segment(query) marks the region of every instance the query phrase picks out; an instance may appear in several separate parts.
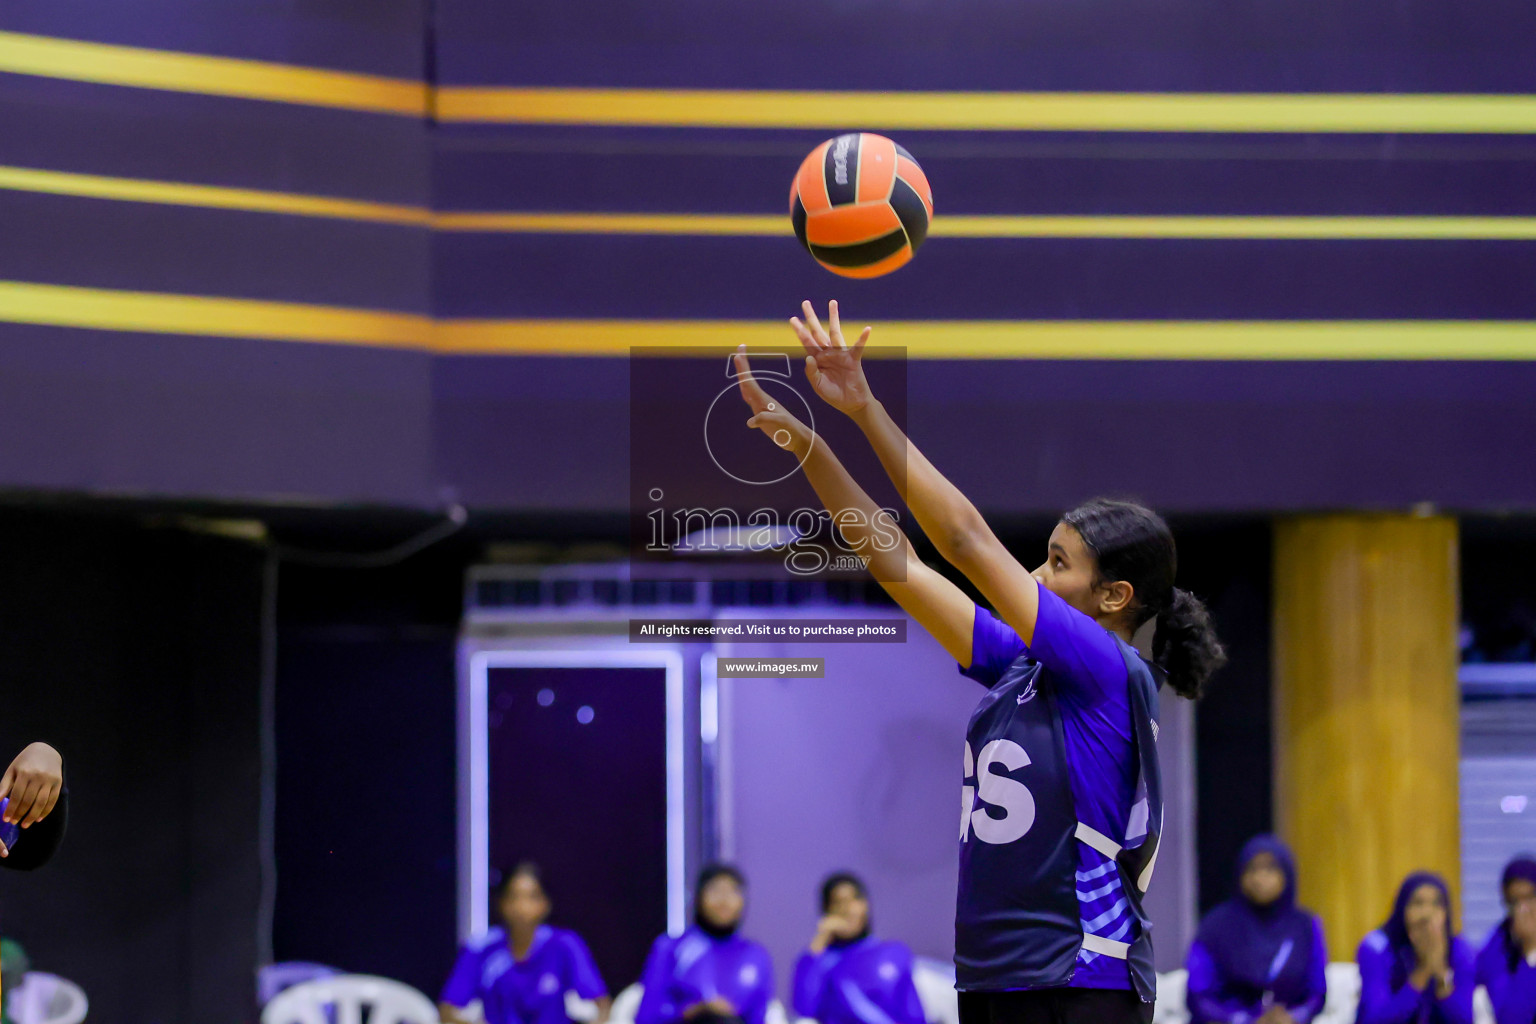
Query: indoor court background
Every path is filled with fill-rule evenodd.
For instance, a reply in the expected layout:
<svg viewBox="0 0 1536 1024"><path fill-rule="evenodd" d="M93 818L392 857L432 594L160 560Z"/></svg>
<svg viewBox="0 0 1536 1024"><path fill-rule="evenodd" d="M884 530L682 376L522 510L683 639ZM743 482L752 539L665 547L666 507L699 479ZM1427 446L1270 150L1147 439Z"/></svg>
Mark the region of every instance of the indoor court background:
<svg viewBox="0 0 1536 1024"><path fill-rule="evenodd" d="M1497 865L1536 841L1530 814L1490 810L1536 765L1536 623L1530 581L1536 566L1536 9L1523 3L1368 0L1353 4L849 1L504 4L498 0L299 0L230 2L64 0L0 5L0 740L46 739L63 750L74 803L70 840L48 872L0 884L0 930L90 994L92 1019L151 1024L255 1020L253 972L269 961L310 960L402 980L435 997L464 933L462 652L505 633L466 581L475 567L605 566L627 554L630 346L783 344L800 299L836 299L883 344L905 347L906 429L1025 560L1035 559L1057 513L1096 493L1134 497L1167 514L1180 543L1182 584L1208 599L1233 658L1186 729L1183 867L1161 870L1176 934L1230 892L1233 859L1248 836L1274 827L1298 846L1306 901L1323 915L1336 961L1386 914L1398 877L1424 864L1450 876L1476 942L1493 921ZM953 760L973 683L916 656L892 685L919 724L846 747L833 729L790 728L735 737L743 769L725 790L700 734L700 678L686 680L685 873L721 851L722 793L753 885L745 931L770 934L783 992L789 954L813 929L813 881L842 866L877 874L876 925L940 961L953 938L931 924L952 899L952 777L911 781L912 804L848 823L849 794L811 784L841 766L871 772L884 742ZM875 282L834 279L794 244L785 206L791 174L814 144L849 129L888 133L919 158L935 190L935 227L912 266ZM876 681L853 667L821 681L734 681L738 712L811 716L818 690L845 700ZM944 827L880 863L871 852L929 819ZM814 856L785 861L800 816L819 823ZM388 555L426 530L445 540Z"/></svg>

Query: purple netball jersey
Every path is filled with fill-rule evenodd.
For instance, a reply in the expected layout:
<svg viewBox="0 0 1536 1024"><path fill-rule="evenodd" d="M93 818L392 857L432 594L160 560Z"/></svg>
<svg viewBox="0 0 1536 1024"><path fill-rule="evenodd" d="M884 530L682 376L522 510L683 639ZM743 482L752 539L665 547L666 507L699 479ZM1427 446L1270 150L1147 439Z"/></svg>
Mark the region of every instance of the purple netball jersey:
<svg viewBox="0 0 1536 1024"><path fill-rule="evenodd" d="M1128 876L1148 879L1162 812L1154 746L1157 684L1149 667L1132 649L1043 586L1031 646L996 615L978 606L974 615L971 664L960 672L989 688L968 729L957 943L957 973L962 990L991 990L1056 986L1137 989L1150 999L1150 947L1140 919L1140 891L1128 891L1127 869L1137 865L1117 862L1122 846L1128 851L1141 842L1147 864Z"/></svg>
<svg viewBox="0 0 1536 1024"><path fill-rule="evenodd" d="M644 994L634 1024L677 1024L690 1006L719 997L726 999L747 1024L762 1024L774 989L771 959L764 947L737 934L722 938L713 937L694 925L675 938L663 934L655 941L646 963L642 979Z"/></svg>
<svg viewBox="0 0 1536 1024"><path fill-rule="evenodd" d="M803 951L796 965L794 980L794 1009L799 1015L815 1019L820 1024L924 1024L925 1017L912 977L912 953L900 942L885 942L869 936L842 946L831 946L819 954Z"/></svg>
<svg viewBox="0 0 1536 1024"><path fill-rule="evenodd" d="M462 1007L480 999L487 1024L568 1024L564 1000L566 991L574 991L583 998L592 999L607 995L606 987L584 942L574 932L542 924L536 931L527 958L514 961L505 929L498 927L463 948L439 999L443 1002Z"/></svg>

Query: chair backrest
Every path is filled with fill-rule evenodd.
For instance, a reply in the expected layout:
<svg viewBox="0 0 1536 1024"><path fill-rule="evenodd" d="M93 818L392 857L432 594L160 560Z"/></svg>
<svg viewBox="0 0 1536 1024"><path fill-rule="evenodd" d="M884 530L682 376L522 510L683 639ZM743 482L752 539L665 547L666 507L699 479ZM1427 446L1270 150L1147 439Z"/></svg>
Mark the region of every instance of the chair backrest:
<svg viewBox="0 0 1536 1024"><path fill-rule="evenodd" d="M16 1024L79 1024L86 1018L89 1004L84 991L76 984L62 977L44 972L31 971L26 973L14 991L6 993L9 1016Z"/></svg>
<svg viewBox="0 0 1536 1024"><path fill-rule="evenodd" d="M575 990L567 990L564 994L564 1004L566 1016L569 1020L578 1024L595 1021L599 1013L598 1007L595 1000L583 999Z"/></svg>
<svg viewBox="0 0 1536 1024"><path fill-rule="evenodd" d="M1484 986L1479 985L1476 989L1474 995L1474 1024L1496 1024L1496 1019L1487 990Z"/></svg>
<svg viewBox="0 0 1536 1024"><path fill-rule="evenodd" d="M642 985L637 982L626 987L614 998L610 1011L609 1024L633 1024L644 990Z"/></svg>
<svg viewBox="0 0 1536 1024"><path fill-rule="evenodd" d="M1156 1001L1154 1011L1154 1024L1182 1024L1190 1019L1187 1005L1187 986L1188 972L1184 968L1157 975Z"/></svg>
<svg viewBox="0 0 1536 1024"><path fill-rule="evenodd" d="M439 1024L437 1007L424 995L411 987L390 979L365 975L340 975L306 982L288 988L273 999L262 1011L261 1024L363 1024L363 1006L372 1007L368 1017L369 1024ZM335 1007L334 1021L326 1014L329 1007Z"/></svg>
<svg viewBox="0 0 1536 1024"><path fill-rule="evenodd" d="M913 981L927 1021L931 1024L959 1024L958 995L956 991L953 966L918 956L914 959Z"/></svg>
<svg viewBox="0 0 1536 1024"><path fill-rule="evenodd" d="M1353 1024L1360 996L1361 986L1358 966L1355 962L1344 961L1327 963L1325 970L1327 997L1323 1011L1314 1019L1314 1024Z"/></svg>
<svg viewBox="0 0 1536 1024"><path fill-rule="evenodd" d="M258 1006L263 1007L280 993L295 985L322 978L339 976L345 972L327 965L302 961L284 961L260 967L257 972L257 990Z"/></svg>

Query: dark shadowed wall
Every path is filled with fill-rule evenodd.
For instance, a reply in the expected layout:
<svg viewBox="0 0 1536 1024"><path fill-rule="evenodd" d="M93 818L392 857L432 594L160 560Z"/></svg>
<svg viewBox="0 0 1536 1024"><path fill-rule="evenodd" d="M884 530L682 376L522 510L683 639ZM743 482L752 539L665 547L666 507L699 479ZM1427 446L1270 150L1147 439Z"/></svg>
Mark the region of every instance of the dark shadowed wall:
<svg viewBox="0 0 1536 1024"><path fill-rule="evenodd" d="M92 1018L134 1024L185 1024L252 1019L260 894L260 701L262 554L247 544L146 527L124 517L0 510L0 660L7 668L0 699L0 755L7 764L24 743L41 739L61 750L71 794L71 819L64 845L52 863L33 874L0 872L0 928L26 946L35 968L69 977L89 992Z"/></svg>

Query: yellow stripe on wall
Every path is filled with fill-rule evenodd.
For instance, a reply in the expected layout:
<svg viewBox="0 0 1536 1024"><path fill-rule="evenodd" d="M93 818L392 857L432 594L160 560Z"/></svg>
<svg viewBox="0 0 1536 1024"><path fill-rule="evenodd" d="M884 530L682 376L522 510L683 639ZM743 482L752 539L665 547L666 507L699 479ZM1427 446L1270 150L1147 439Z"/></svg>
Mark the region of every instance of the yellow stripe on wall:
<svg viewBox="0 0 1536 1024"><path fill-rule="evenodd" d="M428 110L428 86L418 81L250 60L96 43L0 31L0 72L5 72L105 84L375 112L424 118Z"/></svg>
<svg viewBox="0 0 1536 1024"><path fill-rule="evenodd" d="M792 233L787 215L582 213L468 211L436 213L421 207L280 192L0 166L0 189L69 196L426 227L449 232L498 233L761 237L789 237ZM1536 217L1276 216L1052 216L952 215L936 218L931 230L932 237L965 238L1355 239L1536 240Z"/></svg>
<svg viewBox="0 0 1536 1024"><path fill-rule="evenodd" d="M440 87L436 96L436 114L444 122L853 130L858 129L1131 132L1466 133L1521 134L1536 132L1536 96L1439 94L1193 94L1100 93L852 92Z"/></svg>
<svg viewBox="0 0 1536 1024"><path fill-rule="evenodd" d="M664 349L687 355L702 348L726 351L737 343L780 348L794 344L787 322L759 321L515 320L433 320L420 315L316 305L0 281L0 321L113 331L262 339L403 348L441 353L576 356L626 356L634 348ZM877 323L870 353L879 358L901 348L909 358L970 359L1474 360L1536 360L1536 321L899 321Z"/></svg>
<svg viewBox="0 0 1536 1024"><path fill-rule="evenodd" d="M443 231L478 233L619 234L720 236L794 236L788 212L781 216L741 214L617 213L595 212L590 213L538 212L459 211L437 213L433 225Z"/></svg>
<svg viewBox="0 0 1536 1024"><path fill-rule="evenodd" d="M1123 238L1214 239L1371 239L1536 240L1536 217L1284 216L954 215L938 216L931 225L930 238ZM500 212L453 212L436 214L432 223L440 230L456 232L700 236L791 236L789 216L751 215Z"/></svg>
<svg viewBox="0 0 1536 1024"><path fill-rule="evenodd" d="M431 210L419 207L262 190L82 174L7 166L0 166L0 189L100 199L364 221L430 227L432 220Z"/></svg>
<svg viewBox="0 0 1536 1024"><path fill-rule="evenodd" d="M1536 321L901 321L876 324L870 348L902 348L908 358L927 359L1336 360L1536 360ZM751 321L439 321L434 328L433 350L456 353L622 356L639 347L682 350L716 347L724 352L739 342L772 348L795 344L786 323Z"/></svg>
<svg viewBox="0 0 1536 1024"><path fill-rule="evenodd" d="M429 348L433 323L428 317L380 311L280 302L86 288L0 280L0 321L113 331L284 340L399 348Z"/></svg>

